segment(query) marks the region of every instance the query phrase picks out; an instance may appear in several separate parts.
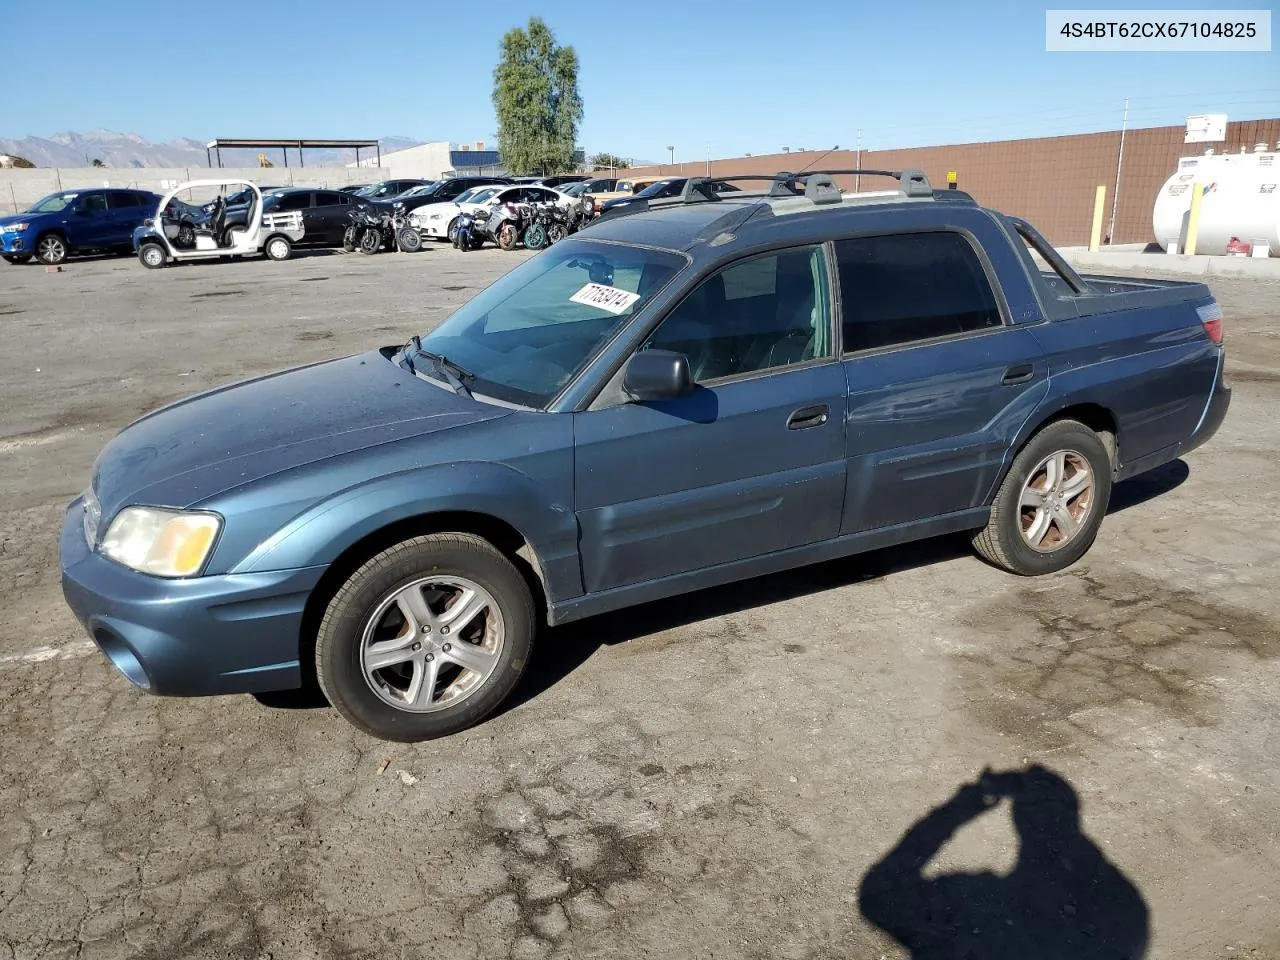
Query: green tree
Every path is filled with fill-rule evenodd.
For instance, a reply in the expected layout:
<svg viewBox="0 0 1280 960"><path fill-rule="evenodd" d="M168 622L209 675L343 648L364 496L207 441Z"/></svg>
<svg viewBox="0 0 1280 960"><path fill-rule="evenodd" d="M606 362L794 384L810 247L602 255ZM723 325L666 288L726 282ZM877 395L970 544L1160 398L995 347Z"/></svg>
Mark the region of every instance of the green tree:
<svg viewBox="0 0 1280 960"><path fill-rule="evenodd" d="M627 159L607 153L598 153L591 158L591 164L598 169L599 168L628 169L631 164Z"/></svg>
<svg viewBox="0 0 1280 960"><path fill-rule="evenodd" d="M104 162L98 158L94 158L92 161L91 166L95 168L104 168L105 166Z"/></svg>
<svg viewBox="0 0 1280 960"><path fill-rule="evenodd" d="M584 113L578 86L578 59L573 47L559 47L552 32L541 18L531 17L526 28L514 27L503 36L501 58L494 72L493 102L498 120L498 142L505 167L515 176L546 175L572 169L578 127Z"/></svg>

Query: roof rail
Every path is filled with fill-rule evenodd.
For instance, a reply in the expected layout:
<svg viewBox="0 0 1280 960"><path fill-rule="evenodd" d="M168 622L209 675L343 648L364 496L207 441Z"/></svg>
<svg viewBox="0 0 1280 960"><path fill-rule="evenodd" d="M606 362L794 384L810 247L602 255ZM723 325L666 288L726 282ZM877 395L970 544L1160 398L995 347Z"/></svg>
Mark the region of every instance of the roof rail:
<svg viewBox="0 0 1280 960"><path fill-rule="evenodd" d="M891 177L899 181L899 190L905 197L941 199L942 191L934 191L924 171L910 168L899 171L872 169L822 170L794 172L784 171L775 174L747 174L713 177L704 176L687 178L679 196L669 198L642 198L601 213L600 219L695 203L723 201L727 197L714 188L714 184L747 181L765 181L770 184L766 197L775 198L804 196L817 206L841 202L843 195L833 177L859 175ZM946 199L971 200L968 195L954 196Z"/></svg>

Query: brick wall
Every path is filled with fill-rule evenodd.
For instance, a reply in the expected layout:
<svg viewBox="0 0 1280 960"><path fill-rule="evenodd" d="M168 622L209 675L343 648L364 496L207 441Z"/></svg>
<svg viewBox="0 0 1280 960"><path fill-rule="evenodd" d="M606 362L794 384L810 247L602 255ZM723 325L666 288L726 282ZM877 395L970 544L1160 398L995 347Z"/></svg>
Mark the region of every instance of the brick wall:
<svg viewBox="0 0 1280 960"><path fill-rule="evenodd" d="M1105 236L1114 200L1120 132L879 151L863 151L859 162L852 150L802 152L662 165L628 171L633 174L706 175L709 167L714 176L816 169L883 169L922 168L936 187L945 187L947 170L957 170L958 187L986 206L1027 219L1057 245L1083 245L1089 240L1096 186L1107 186L1107 207L1103 227ZM1126 135L1113 243L1152 242L1151 212L1158 189L1175 170L1179 157L1201 154L1209 145L1218 153L1252 150L1256 142L1266 142L1274 149L1280 138L1280 119L1229 122L1224 144L1186 144L1184 126L1129 130ZM893 180L862 177L859 190L892 188ZM841 177L841 187L853 188L852 178ZM744 190L764 185L743 182Z"/></svg>

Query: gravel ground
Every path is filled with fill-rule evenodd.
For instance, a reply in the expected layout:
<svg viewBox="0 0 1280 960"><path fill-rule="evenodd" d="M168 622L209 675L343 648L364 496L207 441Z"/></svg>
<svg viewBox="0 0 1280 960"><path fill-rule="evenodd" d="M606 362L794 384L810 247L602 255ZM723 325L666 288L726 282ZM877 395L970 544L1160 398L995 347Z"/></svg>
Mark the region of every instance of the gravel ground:
<svg viewBox="0 0 1280 960"><path fill-rule="evenodd" d="M1276 590L1280 502L1280 284L1213 281L1224 306L1236 399L1214 442L1153 474L1120 486L1094 551L1068 573L1028 582L984 566L954 537L853 558L572 625L548 634L511 708L469 732L419 746L386 745L354 732L329 707L298 698L166 700L135 692L88 643L60 599L55 547L63 505L84 486L95 453L120 426L163 401L239 377L408 339L524 255L431 248L419 255L333 255L145 271L134 259L75 262L56 275L31 267L0 269L0 731L0 960L140 958L963 957L1025 960L1057 942L1062 957L1096 957L1103 932L1152 958L1280 958L1280 594ZM986 791L966 787L988 766L998 773Z"/></svg>

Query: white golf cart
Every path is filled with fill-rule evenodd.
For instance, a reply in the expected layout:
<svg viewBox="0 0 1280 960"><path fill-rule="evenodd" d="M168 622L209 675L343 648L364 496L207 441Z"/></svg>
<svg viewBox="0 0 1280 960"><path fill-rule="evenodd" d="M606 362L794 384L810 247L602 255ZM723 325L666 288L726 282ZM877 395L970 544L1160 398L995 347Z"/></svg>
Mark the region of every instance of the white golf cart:
<svg viewBox="0 0 1280 960"><path fill-rule="evenodd" d="M279 261L289 259L294 244L304 237L304 227L301 211L263 214L262 190L250 180L225 180L198 180L181 183L162 198L155 216L134 230L133 247L143 265L152 269L164 267L167 263L191 260L252 256L262 253L270 259ZM211 202L193 202L195 191L218 190Z"/></svg>

